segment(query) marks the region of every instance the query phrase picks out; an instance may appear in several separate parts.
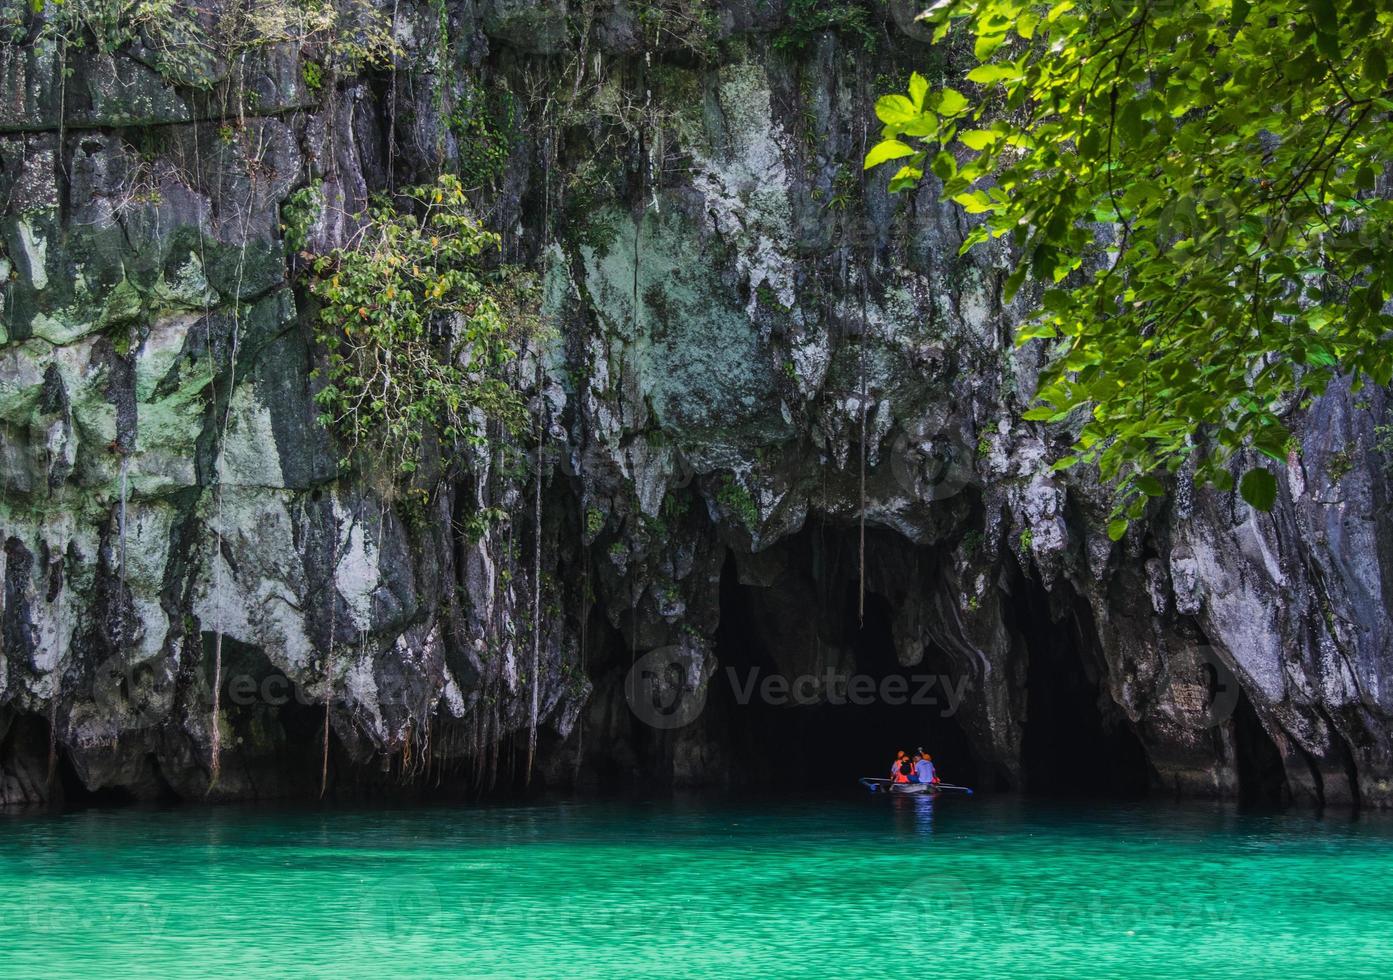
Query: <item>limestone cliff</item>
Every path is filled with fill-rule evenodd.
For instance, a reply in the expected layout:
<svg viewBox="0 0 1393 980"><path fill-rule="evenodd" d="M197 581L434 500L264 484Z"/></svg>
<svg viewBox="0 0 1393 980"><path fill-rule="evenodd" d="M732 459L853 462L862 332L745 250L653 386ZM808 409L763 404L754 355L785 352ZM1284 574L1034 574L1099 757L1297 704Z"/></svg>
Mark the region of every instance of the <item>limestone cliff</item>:
<svg viewBox="0 0 1393 980"><path fill-rule="evenodd" d="M1181 480L1120 543L1107 540L1108 495L1083 472L1052 473L1069 433L1023 421L1042 352L1010 342L1029 300L999 301L1009 256L983 247L958 257L968 219L933 186L897 198L859 170L875 97L913 68L944 73L956 58L923 38L904 4L756 0L339 2L336 33L290 30L319 0L255 3L261 32L214 43L233 4L162 3L162 17L106 31L115 0L67 0L89 20L0 0L0 580L0 803L42 800L58 792L202 798L210 785L215 653L223 762L214 797L317 794L326 701L335 794L517 782L534 691L544 732L538 780L553 785L663 781L719 784L751 773L728 702L675 732L648 731L628 712L622 678L645 650L678 647L702 685L751 648L787 674L868 669L867 642L845 624L866 522L863 612L902 664L968 680L950 726L981 783L1016 788L1059 775L1045 757L1094 738L1153 791L1393 805L1393 546L1386 392L1335 387L1292 421L1299 439L1271 514ZM337 446L317 418L312 312L287 227L314 253L346 243L369 194L432 178L458 172L509 260L542 271L547 332L519 366L547 440L521 474L481 447L462 477L415 501L339 464ZM392 53L358 58L378 24ZM1073 730L1074 743L1051 741L1045 725ZM532 552L540 542L539 610Z"/></svg>

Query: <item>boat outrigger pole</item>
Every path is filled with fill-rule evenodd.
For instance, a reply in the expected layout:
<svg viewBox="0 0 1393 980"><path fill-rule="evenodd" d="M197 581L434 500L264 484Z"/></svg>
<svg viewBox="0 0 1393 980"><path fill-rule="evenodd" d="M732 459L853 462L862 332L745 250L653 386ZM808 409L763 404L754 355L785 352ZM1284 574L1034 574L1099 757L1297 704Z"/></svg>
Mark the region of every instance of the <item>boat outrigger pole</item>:
<svg viewBox="0 0 1393 980"><path fill-rule="evenodd" d="M930 783L899 783L883 777L862 777L858 782L874 793L883 790L900 794L915 794L949 792L955 792L972 795L974 791L968 787L940 782Z"/></svg>

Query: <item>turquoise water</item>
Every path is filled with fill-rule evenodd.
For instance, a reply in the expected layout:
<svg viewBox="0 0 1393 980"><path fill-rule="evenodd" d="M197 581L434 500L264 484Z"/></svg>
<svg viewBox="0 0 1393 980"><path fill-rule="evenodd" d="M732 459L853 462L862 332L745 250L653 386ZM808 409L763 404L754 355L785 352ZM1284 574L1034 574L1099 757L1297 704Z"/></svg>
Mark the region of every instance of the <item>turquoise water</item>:
<svg viewBox="0 0 1393 980"><path fill-rule="evenodd" d="M0 818L0 974L9 977L271 977L885 977L1388 977L1393 967L1393 823L1379 818L1240 815L1220 806L1061 806L980 797L761 804L611 803L360 811L206 809L89 811L60 816Z"/></svg>

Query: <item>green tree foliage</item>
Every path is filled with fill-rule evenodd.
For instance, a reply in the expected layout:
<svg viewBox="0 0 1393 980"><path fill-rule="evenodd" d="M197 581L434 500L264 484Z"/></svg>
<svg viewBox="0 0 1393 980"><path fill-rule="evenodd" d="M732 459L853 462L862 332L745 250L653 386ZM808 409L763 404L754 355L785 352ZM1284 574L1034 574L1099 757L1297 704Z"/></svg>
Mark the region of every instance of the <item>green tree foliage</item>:
<svg viewBox="0 0 1393 980"><path fill-rule="evenodd" d="M772 39L776 50L803 51L819 36L833 30L841 32L851 43L870 49L878 38L871 20L871 10L859 0L790 0L786 11L787 25Z"/></svg>
<svg viewBox="0 0 1393 980"><path fill-rule="evenodd" d="M216 61L233 59L277 46L319 50L322 61L305 61L300 71L308 87L317 91L323 83L325 69L350 73L368 65L386 65L399 52L388 17L368 0L258 0L254 3L194 4L178 0L29 0L29 14L40 22L39 35L79 50L90 48L108 55L138 43L161 74L180 83L202 88L211 86L217 76ZM17 42L27 32L22 22L11 21L13 10L0 10L0 33L7 27Z"/></svg>
<svg viewBox="0 0 1393 980"><path fill-rule="evenodd" d="M479 441L482 421L493 416L515 430L526 420L525 407L504 371L515 358L520 319L506 311L517 303L508 286L484 269L483 258L497 249L498 237L482 228L470 214L464 190L457 177L443 176L433 185L408 188L395 201L376 199L353 245L314 259L310 291L321 301L315 337L329 352L324 385L316 396L324 421L339 434L349 455L408 474L418 468L420 440L430 431L447 440Z"/></svg>
<svg viewBox="0 0 1393 980"><path fill-rule="evenodd" d="M1118 487L1118 509L1109 531L1117 538L1163 488L1157 477L1195 459L1198 479L1231 489L1230 456L1246 448L1285 462L1291 439L1282 417L1343 373L1386 386L1393 374L1386 304L1393 289L1393 205L1380 190L1393 142L1388 58L1393 56L1393 2L1383 0L1063 0L1050 6L1013 0L942 0L921 16L943 37L966 31L978 60L958 88L934 89L915 73L906 93L884 96L875 107L884 129L865 166L897 161L891 190L914 187L928 169L967 213L980 216L963 249L1008 235L1017 263L1005 286L1008 300L1029 276L1045 284L1038 308L1016 339L1049 343L1052 355L1028 419L1080 425L1074 451L1057 466L1092 463ZM1256 508L1272 506L1276 481L1265 468L1246 472L1238 490Z"/></svg>

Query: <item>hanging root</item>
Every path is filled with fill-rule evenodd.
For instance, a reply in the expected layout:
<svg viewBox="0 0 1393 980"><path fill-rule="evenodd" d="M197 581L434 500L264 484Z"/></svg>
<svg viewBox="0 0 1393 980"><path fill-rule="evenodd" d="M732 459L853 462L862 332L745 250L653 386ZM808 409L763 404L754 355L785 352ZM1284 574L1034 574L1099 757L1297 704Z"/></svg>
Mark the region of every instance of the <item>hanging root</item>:
<svg viewBox="0 0 1393 980"><path fill-rule="evenodd" d="M536 752L540 689L541 583L542 491L543 471L543 436L545 431L543 419L541 349L538 349L537 378L538 406L536 420L536 461L534 507L533 592L533 637L530 679L529 727L524 786L530 786Z"/></svg>
<svg viewBox="0 0 1393 980"><path fill-rule="evenodd" d="M319 798L322 799L326 793L329 755L330 715L330 698L326 695L324 710L324 730L322 750L321 783Z"/></svg>
<svg viewBox="0 0 1393 980"><path fill-rule="evenodd" d="M330 499L331 551L328 591L330 611L329 640L325 663L324 727L322 747L320 800L327 792L327 780L329 761L334 655L336 632L337 591L336 587L338 527L332 495Z"/></svg>
<svg viewBox="0 0 1393 980"><path fill-rule="evenodd" d="M60 688L56 687L51 700L49 717L48 750L46 781L46 790L51 798L57 766L57 750L56 723Z"/></svg>
<svg viewBox="0 0 1393 980"><path fill-rule="evenodd" d="M213 701L211 713L211 746L210 779L206 794L211 793L218 783L221 767L220 695L222 654L222 631L215 633L214 652Z"/></svg>

